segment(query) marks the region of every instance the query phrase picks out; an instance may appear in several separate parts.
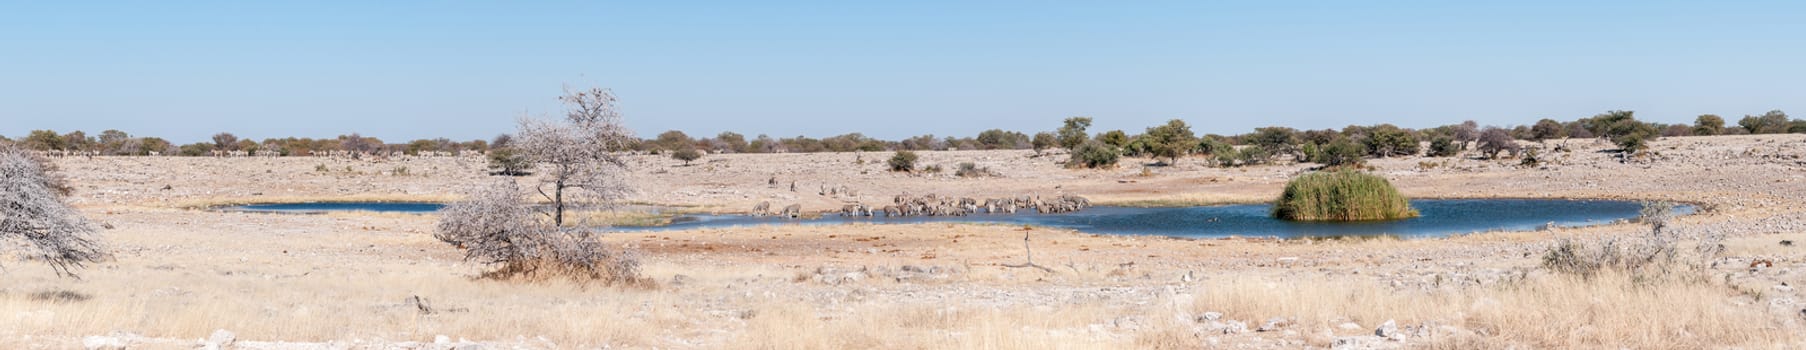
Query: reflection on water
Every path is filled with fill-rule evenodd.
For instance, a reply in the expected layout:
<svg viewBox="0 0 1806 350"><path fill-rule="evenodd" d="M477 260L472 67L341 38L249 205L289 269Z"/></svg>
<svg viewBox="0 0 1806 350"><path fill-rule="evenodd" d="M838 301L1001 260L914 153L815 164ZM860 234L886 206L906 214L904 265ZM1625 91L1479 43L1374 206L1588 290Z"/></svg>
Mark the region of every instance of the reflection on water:
<svg viewBox="0 0 1806 350"><path fill-rule="evenodd" d="M702 215L680 216L669 225L654 227L618 227L614 229L625 231L664 230L761 225L820 225L854 223L935 223L948 222L1046 226L1072 229L1091 233L1174 236L1183 237L1270 236L1284 238L1347 236L1394 235L1404 237L1426 237L1489 231L1533 230L1549 224L1560 226L1581 226L1603 224L1637 217L1641 203L1630 201L1535 199L1451 199L1447 200L1413 200L1412 204L1423 216L1416 218L1391 221L1340 223L1308 223L1277 220L1269 216L1270 205L1233 205L1162 208L1096 207L1075 213L1055 214L976 215L960 217L842 217L830 215L817 219L797 219L727 215ZM1687 205L1676 209L1682 214L1690 214L1696 209Z"/></svg>

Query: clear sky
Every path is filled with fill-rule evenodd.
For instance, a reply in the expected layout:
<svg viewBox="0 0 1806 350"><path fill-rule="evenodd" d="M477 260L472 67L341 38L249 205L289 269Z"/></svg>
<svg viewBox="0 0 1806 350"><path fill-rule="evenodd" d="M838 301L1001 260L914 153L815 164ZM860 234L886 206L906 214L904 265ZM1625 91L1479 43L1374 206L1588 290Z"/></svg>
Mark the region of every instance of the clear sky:
<svg viewBox="0 0 1806 350"><path fill-rule="evenodd" d="M1421 128L1473 119L1485 124L1527 124L1539 118L1574 119L1613 109L1631 109L1645 121L1688 122L1703 112L1735 117L1777 109L1806 113L1806 5L1798 1L1096 1L832 1L810 2L573 1L0 1L0 134L16 137L32 129L101 131L109 128L190 143L222 130L253 138L284 136L328 137L353 131L395 142L439 136L468 140L511 131L519 114L553 115L562 85L612 87L622 100L629 126L645 137L674 128L702 137L730 129L750 136L827 136L856 131L887 140L922 134L970 136L983 129L1052 130L1065 116L1095 116L1097 128L1137 131L1175 117L1189 121L1199 133L1239 133L1264 124L1321 129L1384 122Z"/></svg>

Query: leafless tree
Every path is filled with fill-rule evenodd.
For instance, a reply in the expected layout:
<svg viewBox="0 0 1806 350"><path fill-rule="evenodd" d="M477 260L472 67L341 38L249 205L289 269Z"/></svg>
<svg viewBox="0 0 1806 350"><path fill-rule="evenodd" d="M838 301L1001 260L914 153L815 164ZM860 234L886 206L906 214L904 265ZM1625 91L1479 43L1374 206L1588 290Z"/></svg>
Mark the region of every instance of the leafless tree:
<svg viewBox="0 0 1806 350"><path fill-rule="evenodd" d="M625 163L617 156L617 152L625 149L636 139L624 125L617 107L617 100L610 90L598 88L574 91L567 87L565 96L559 97L567 107L566 118L561 123L522 117L514 146L531 160L543 165L539 183L534 186L536 192L552 203L549 214L555 226L564 226L567 210L605 208L630 191L625 178Z"/></svg>
<svg viewBox="0 0 1806 350"><path fill-rule="evenodd" d="M339 138L340 144L340 148L345 151L351 152L354 156L373 153L381 149L383 145L380 140L368 137L364 137L357 133L353 133L349 135L341 135Z"/></svg>
<svg viewBox="0 0 1806 350"><path fill-rule="evenodd" d="M215 146L215 149L222 150L238 150L238 138L233 134L226 132L222 132L211 136Z"/></svg>
<svg viewBox="0 0 1806 350"><path fill-rule="evenodd" d="M465 260L499 267L486 276L498 278L520 277L533 278L568 277L581 281L602 280L611 283L633 283L639 281L639 260L631 251L610 249L594 238L593 228L552 226L533 214L529 204L523 201L523 193L511 178L474 190L465 200L453 203L441 211L441 218L435 230L435 238L467 250Z"/></svg>
<svg viewBox="0 0 1806 350"><path fill-rule="evenodd" d="M70 191L59 178L50 173L46 165L24 153L10 148L0 147L0 239L22 241L28 257L46 262L61 276L75 276L72 270L82 267L85 263L97 261L106 257L102 244L97 240L95 226L62 199Z"/></svg>
<svg viewBox="0 0 1806 350"><path fill-rule="evenodd" d="M1515 139L1511 136L1507 130L1495 127L1488 127L1480 133L1478 141L1478 146L1481 152L1485 154L1488 159L1496 159L1501 152L1508 152L1514 155L1521 151L1521 146L1517 144Z"/></svg>

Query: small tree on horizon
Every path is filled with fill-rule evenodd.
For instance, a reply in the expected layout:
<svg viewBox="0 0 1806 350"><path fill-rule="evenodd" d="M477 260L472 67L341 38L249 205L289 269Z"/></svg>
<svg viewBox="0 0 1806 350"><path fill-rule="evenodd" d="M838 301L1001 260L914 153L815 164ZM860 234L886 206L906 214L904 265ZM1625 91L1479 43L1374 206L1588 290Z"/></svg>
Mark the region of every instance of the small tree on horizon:
<svg viewBox="0 0 1806 350"><path fill-rule="evenodd" d="M1299 140L1297 130L1287 127L1264 127L1255 129L1254 133L1247 136L1247 145L1259 146L1262 154L1268 156L1283 154L1297 155ZM1261 163L1266 162L1262 159Z"/></svg>
<svg viewBox="0 0 1806 350"><path fill-rule="evenodd" d="M533 165L532 161L520 153L514 146L513 137L508 134L502 134L495 137L491 143L488 155L489 163L488 168L494 170L493 175L520 176L529 175L528 170L532 169Z"/></svg>
<svg viewBox="0 0 1806 350"><path fill-rule="evenodd" d="M1705 136L1718 135L1723 133L1725 122L1723 118L1717 115L1711 114L1697 116L1693 130L1693 134Z"/></svg>
<svg viewBox="0 0 1806 350"><path fill-rule="evenodd" d="M1058 141L1060 146L1069 150L1073 150L1078 146L1091 138L1087 130L1092 123L1092 118L1086 117L1072 117L1066 119L1063 126L1057 130Z"/></svg>
<svg viewBox="0 0 1806 350"><path fill-rule="evenodd" d="M20 146L28 149L42 151L65 150L67 146L63 137L52 130L33 130L26 136L19 141Z"/></svg>
<svg viewBox="0 0 1806 350"><path fill-rule="evenodd" d="M1592 117L1591 123L1600 133L1600 137L1604 137L1620 147L1625 154L1634 154L1646 148L1648 143L1660 137L1660 131L1653 125L1636 120L1632 111L1614 110Z"/></svg>
<svg viewBox="0 0 1806 350"><path fill-rule="evenodd" d="M1314 157L1314 161L1327 167L1334 167L1358 165L1364 163L1364 155L1369 152L1363 147L1345 138L1338 138L1322 146Z"/></svg>
<svg viewBox="0 0 1806 350"><path fill-rule="evenodd" d="M1564 130L1563 125L1558 121L1546 118L1538 121L1531 129L1531 140L1541 143L1547 140L1561 138L1566 136Z"/></svg>
<svg viewBox="0 0 1806 350"><path fill-rule="evenodd" d="M1511 152L1513 155L1520 151L1520 147L1507 130L1495 127L1488 127L1481 132L1478 142L1478 147L1481 152L1486 155L1488 159L1497 159L1499 154L1503 152Z"/></svg>
<svg viewBox="0 0 1806 350"><path fill-rule="evenodd" d="M1177 158L1188 153L1198 142L1191 129L1185 122L1179 119L1172 119L1164 125L1148 128L1144 136L1146 149L1151 156L1159 158L1168 158L1168 164L1176 163Z"/></svg>
<svg viewBox="0 0 1806 350"><path fill-rule="evenodd" d="M687 147L678 150L672 153L672 157L677 160L683 161L686 166L692 164L690 163L702 157L702 153L693 147Z"/></svg>
<svg viewBox="0 0 1806 350"><path fill-rule="evenodd" d="M212 136L211 139L213 142L213 149L218 150L237 150L239 138L233 134L226 132L222 132Z"/></svg>
<svg viewBox="0 0 1806 350"><path fill-rule="evenodd" d="M1052 132L1039 132L1034 135L1031 141L1031 146L1036 153L1039 154L1049 148L1059 145L1057 137Z"/></svg>

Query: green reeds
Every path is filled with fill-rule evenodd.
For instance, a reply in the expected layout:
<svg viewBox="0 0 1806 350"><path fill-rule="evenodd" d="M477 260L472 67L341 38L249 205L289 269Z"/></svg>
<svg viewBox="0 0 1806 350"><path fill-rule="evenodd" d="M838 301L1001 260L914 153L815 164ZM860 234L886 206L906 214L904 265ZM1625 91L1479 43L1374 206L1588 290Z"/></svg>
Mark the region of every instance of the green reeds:
<svg viewBox="0 0 1806 350"><path fill-rule="evenodd" d="M1288 183L1273 208L1273 215L1282 220L1305 221L1366 221L1403 219L1420 215L1409 203L1385 178L1353 170L1344 170L1309 173L1295 178Z"/></svg>

